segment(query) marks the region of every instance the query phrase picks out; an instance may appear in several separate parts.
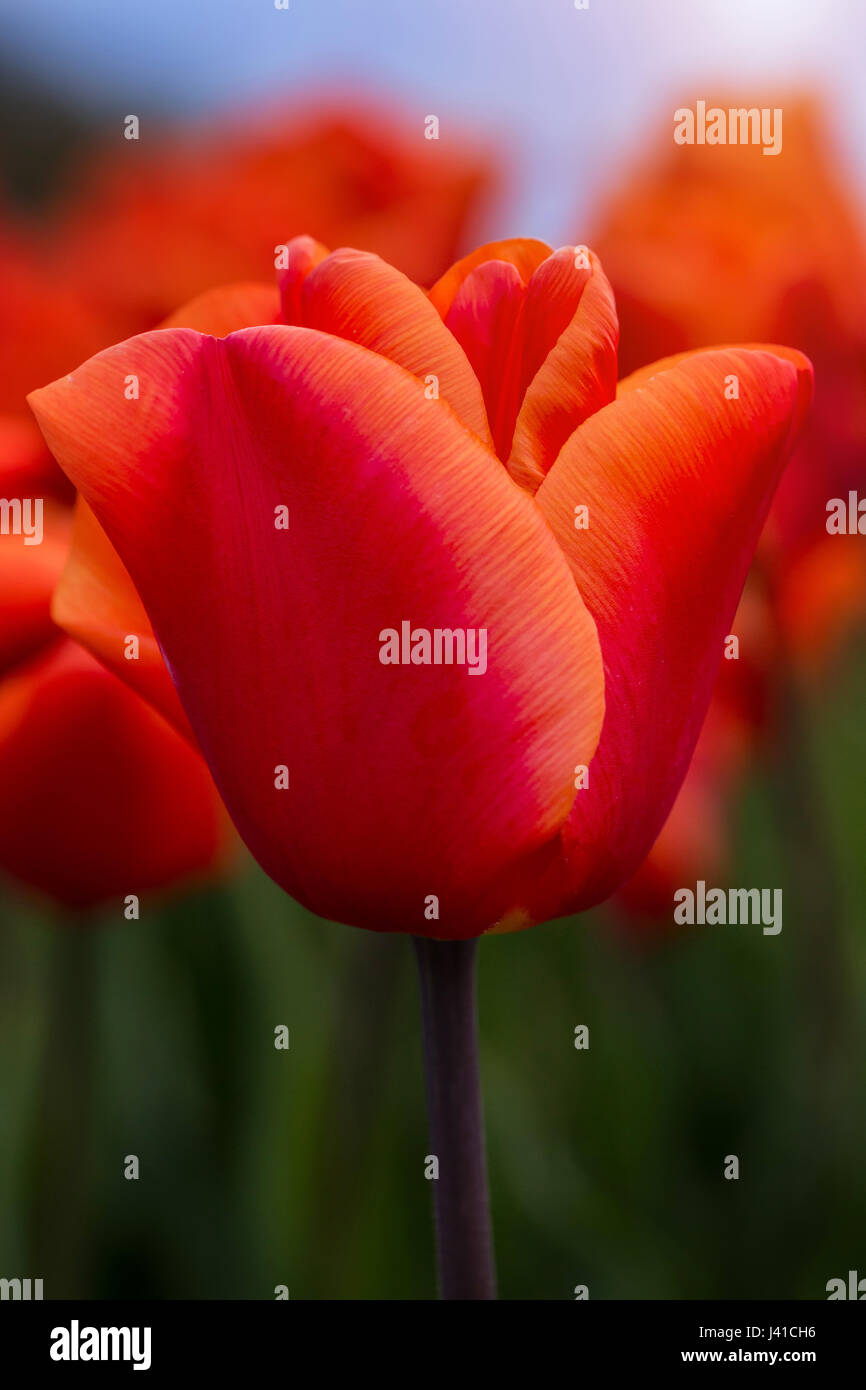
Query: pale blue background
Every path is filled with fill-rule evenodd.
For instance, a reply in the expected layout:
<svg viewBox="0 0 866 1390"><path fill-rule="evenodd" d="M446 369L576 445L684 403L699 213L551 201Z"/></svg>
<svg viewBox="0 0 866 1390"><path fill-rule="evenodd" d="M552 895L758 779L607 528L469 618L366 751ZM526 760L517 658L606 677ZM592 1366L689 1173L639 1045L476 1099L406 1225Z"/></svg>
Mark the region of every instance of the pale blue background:
<svg viewBox="0 0 866 1390"><path fill-rule="evenodd" d="M8 63L112 117L118 109L197 116L263 97L301 97L330 79L370 92L381 90L404 98L410 115L439 114L445 140L477 129L509 167L513 186L508 202L488 214L498 232L522 232L560 241L578 235L581 216L649 128L668 129L675 105L696 100L711 81L734 80L748 104L771 105L777 83L816 83L833 98L836 133L860 188L866 187L866 3L862 0L590 0L589 11L576 11L573 0L292 0L288 13L263 0L0 0L0 40Z"/></svg>

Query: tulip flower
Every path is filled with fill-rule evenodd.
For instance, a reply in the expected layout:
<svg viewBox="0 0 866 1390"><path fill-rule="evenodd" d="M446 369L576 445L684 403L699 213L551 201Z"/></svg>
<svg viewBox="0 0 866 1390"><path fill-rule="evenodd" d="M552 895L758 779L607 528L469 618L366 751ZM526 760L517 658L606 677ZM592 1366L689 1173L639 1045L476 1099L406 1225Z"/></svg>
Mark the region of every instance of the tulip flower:
<svg viewBox="0 0 866 1390"><path fill-rule="evenodd" d="M647 863L626 890L627 905L646 911L670 902L675 887L723 866L727 856L726 811L747 764L779 722L775 716L785 680L819 675L866 612L866 558L858 536L827 534L827 502L863 488L866 442L863 385L866 362L866 244L862 221L835 165L832 143L816 103L794 97L771 103L784 108L784 142L780 155L765 160L750 146L674 146L668 135L640 159L640 171L617 191L601 214L595 241L614 287L623 335L623 360L628 371L662 356L718 341L775 339L796 344L816 363L816 403L781 483L758 547L759 571L730 629L741 637L739 662L721 661L712 707L680 798ZM751 687L747 708L742 700L744 683Z"/></svg>
<svg viewBox="0 0 866 1390"><path fill-rule="evenodd" d="M231 122L181 130L156 126L143 115L139 141L120 140L86 160L51 229L52 284L72 285L121 328L116 337L155 327L180 304L218 283L265 275L273 259L275 229L311 230L324 239L366 245L424 284L432 283L462 247L466 224L493 181L489 162L469 141L426 141L423 121L409 112L389 109L361 94L354 103L341 96L320 96L313 108L259 108Z"/></svg>
<svg viewBox="0 0 866 1390"><path fill-rule="evenodd" d="M0 413L28 420L25 395L49 379L72 369L79 361L111 343L117 315L98 313L81 288L71 284L67 275L58 273L57 262L63 251L55 240L26 236L8 220L0 218Z"/></svg>
<svg viewBox="0 0 866 1390"><path fill-rule="evenodd" d="M114 898L120 911L125 897L166 888L187 877L212 872L224 857L227 841L224 814L206 766L187 741L143 700L56 627L49 616L52 592L66 560L71 529L70 506L50 497L61 478L31 420L0 416L0 869L48 896L73 915ZM42 537L33 545L15 524L24 497L42 503Z"/></svg>
<svg viewBox="0 0 866 1390"><path fill-rule="evenodd" d="M811 395L811 366L800 354L778 347L721 348L661 362L617 384L617 322L612 291L593 252L523 240L487 245L455 265L427 294L377 256L300 239L290 243L279 267L279 296L264 285L217 290L179 312L171 326L118 344L29 398L48 445L100 523L80 517L78 554L56 596L57 617L98 652L116 639L126 610L94 542L104 527L152 624L151 662L122 673L146 694L163 688L159 652L237 828L261 865L286 891L325 918L419 937L433 1149L441 1161L437 1197L442 1292L449 1297L492 1297L473 1019L472 940L484 932L513 930L601 902L635 870L657 835L687 769L756 540ZM467 660L484 632L485 670Z"/></svg>

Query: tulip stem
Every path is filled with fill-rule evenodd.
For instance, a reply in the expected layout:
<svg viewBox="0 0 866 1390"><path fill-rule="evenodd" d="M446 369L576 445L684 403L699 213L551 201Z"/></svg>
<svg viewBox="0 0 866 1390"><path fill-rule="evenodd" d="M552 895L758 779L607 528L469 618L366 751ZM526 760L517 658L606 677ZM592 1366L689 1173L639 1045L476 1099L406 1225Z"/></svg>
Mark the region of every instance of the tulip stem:
<svg viewBox="0 0 866 1390"><path fill-rule="evenodd" d="M433 1180L439 1297L444 1300L492 1300L497 1296L490 1215L479 1064L476 989L477 940L439 941L415 937L414 942L419 967L428 1116L431 1153L438 1161L438 1176Z"/></svg>

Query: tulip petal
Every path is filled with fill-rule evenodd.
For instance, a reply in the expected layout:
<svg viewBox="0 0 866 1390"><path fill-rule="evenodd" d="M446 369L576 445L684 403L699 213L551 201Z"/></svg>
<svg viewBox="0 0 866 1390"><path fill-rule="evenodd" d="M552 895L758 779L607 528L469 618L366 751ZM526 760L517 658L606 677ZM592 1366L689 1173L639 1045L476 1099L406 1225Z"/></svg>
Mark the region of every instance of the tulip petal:
<svg viewBox="0 0 866 1390"><path fill-rule="evenodd" d="M866 616L866 557L860 532L855 535L823 535L790 562L777 585L778 620L785 639L786 654L800 670L815 676L827 670L834 655L861 626Z"/></svg>
<svg viewBox="0 0 866 1390"><path fill-rule="evenodd" d="M763 519L810 393L810 368L806 359L786 360L764 351L733 350L699 353L655 374L586 421L571 437L535 497L565 553L581 592L596 621L604 654L607 712L588 787L578 793L563 839L573 895L572 909L600 902L638 867L660 830L687 769L708 704L728 631ZM575 507L588 507L588 529L575 528ZM726 400L726 384L736 377L740 398Z"/></svg>
<svg viewBox="0 0 866 1390"><path fill-rule="evenodd" d="M488 261L481 264L464 279L445 318L446 326L463 348L481 386L496 453L503 460L508 458L518 407L519 374L521 363L521 321L526 288L515 266L505 261Z"/></svg>
<svg viewBox="0 0 866 1390"><path fill-rule="evenodd" d="M115 898L120 917L124 897L174 885L179 878L215 869L227 849L231 830L205 763L165 721L83 650L65 638L0 683L0 868L71 907L84 908Z"/></svg>
<svg viewBox="0 0 866 1390"><path fill-rule="evenodd" d="M639 367L618 382L617 397L642 388L654 377L696 357L708 353L723 353L737 351L768 353L788 361L794 365L800 379L800 394L798 398L799 415L791 427L796 431L800 429L811 404L813 372L812 364L806 356L798 350L776 343L747 342L736 344L717 344L701 348L699 353L692 349L682 351Z"/></svg>
<svg viewBox="0 0 866 1390"><path fill-rule="evenodd" d="M597 637L564 558L533 503L441 401L426 400L423 386L398 366L354 344L299 327L249 329L220 341L183 330L146 334L101 354L30 399L50 446L103 523L145 603L188 716L239 831L268 873L319 914L368 927L454 937L478 934L508 907L503 882L515 863L558 835L573 802L572 765L592 758L604 707ZM488 669L473 676L466 665L382 664L383 632L406 621L416 630L486 630ZM142 381L141 401L127 402L119 385L130 370ZM275 514L287 506L290 529L276 529Z"/></svg>
<svg viewBox="0 0 866 1390"><path fill-rule="evenodd" d="M327 247L311 237L304 235L293 238L286 246L286 265L278 270L277 279L281 304L282 321L287 324L299 326L303 324L302 296L304 283L312 270L330 254Z"/></svg>
<svg viewBox="0 0 866 1390"><path fill-rule="evenodd" d="M461 286L467 277L485 262L502 261L514 265L524 284L528 283L536 269L553 253L547 243L527 238L515 238L485 244L452 265L428 292L428 297L441 317L445 319Z"/></svg>
<svg viewBox="0 0 866 1390"><path fill-rule="evenodd" d="M492 445L481 388L463 350L445 326L423 291L404 275L375 255L346 248L333 252L306 277L302 293L303 325L362 345L405 368L444 399L468 428L488 445Z"/></svg>
<svg viewBox="0 0 866 1390"><path fill-rule="evenodd" d="M160 651L144 606L122 561L83 496L77 499L71 544L64 569L53 595L51 614L55 623L146 699L194 745L195 740ZM129 637L137 638L137 649L130 648Z"/></svg>
<svg viewBox="0 0 866 1390"><path fill-rule="evenodd" d="M78 497L69 556L52 599L51 612L54 622L134 688L170 721L195 746L194 737L161 654L144 607L116 551L83 498ZM279 294L273 286L249 282L214 288L197 297L170 316L160 327L185 327L220 338L240 329L278 321L281 314ZM128 637L138 638L138 654L133 659L128 656ZM128 663L135 659L135 678L130 681Z"/></svg>
<svg viewBox="0 0 866 1390"><path fill-rule="evenodd" d="M518 398L521 402L507 468L516 482L534 493L555 461L565 441L582 422L616 397L618 325L612 291L596 257L584 247L559 249L535 271L527 289L523 326L523 357Z"/></svg>

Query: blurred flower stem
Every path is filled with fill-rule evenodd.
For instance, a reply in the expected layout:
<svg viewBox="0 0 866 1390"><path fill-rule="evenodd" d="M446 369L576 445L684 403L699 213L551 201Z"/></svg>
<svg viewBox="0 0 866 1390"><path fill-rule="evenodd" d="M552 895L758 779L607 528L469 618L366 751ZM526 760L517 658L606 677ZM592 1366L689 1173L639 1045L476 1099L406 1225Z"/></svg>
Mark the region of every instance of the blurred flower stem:
<svg viewBox="0 0 866 1390"><path fill-rule="evenodd" d="M93 1073L96 1020L96 943L93 929L83 921L61 919L53 935L45 998L45 1040L32 1137L31 1246L34 1275L44 1279L46 1298L80 1298L88 1296L88 1232L92 1169Z"/></svg>
<svg viewBox="0 0 866 1390"><path fill-rule="evenodd" d="M428 1114L431 1154L439 1163L434 1182L434 1198L439 1295L442 1300L493 1300L496 1292L479 1067L476 986L477 941L439 941L415 937L414 942L419 967Z"/></svg>

